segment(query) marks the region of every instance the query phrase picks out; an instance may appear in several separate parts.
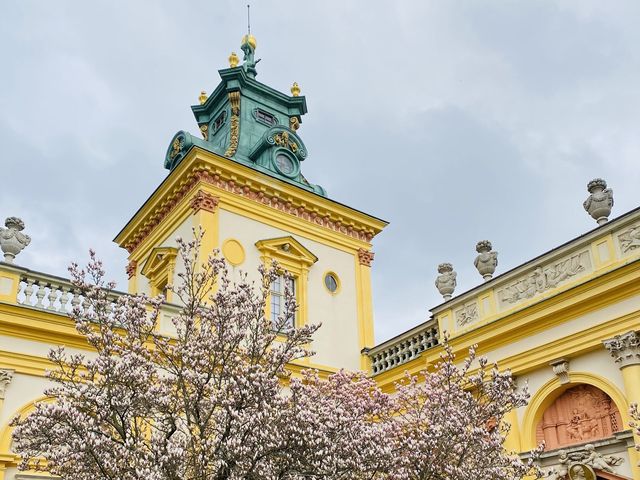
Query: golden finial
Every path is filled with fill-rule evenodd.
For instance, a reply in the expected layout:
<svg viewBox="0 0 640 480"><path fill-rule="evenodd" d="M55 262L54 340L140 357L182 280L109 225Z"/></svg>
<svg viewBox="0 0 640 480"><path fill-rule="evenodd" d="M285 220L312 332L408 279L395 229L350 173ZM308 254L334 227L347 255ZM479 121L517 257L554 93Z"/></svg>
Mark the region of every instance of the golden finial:
<svg viewBox="0 0 640 480"><path fill-rule="evenodd" d="M205 104L208 98L206 91L202 90L200 94L199 99L201 105Z"/></svg>
<svg viewBox="0 0 640 480"><path fill-rule="evenodd" d="M292 95L295 97L299 96L300 92L301 91L299 85L296 83L298 82L294 82L290 90L291 90Z"/></svg>
<svg viewBox="0 0 640 480"><path fill-rule="evenodd" d="M248 44L254 49L252 50L256 50L257 46L257 42L255 37L251 34L246 34L248 35L244 35L242 39L241 44Z"/></svg>
<svg viewBox="0 0 640 480"><path fill-rule="evenodd" d="M239 62L239 58L235 52L232 52L228 58L229 63L231 68L234 68L238 66Z"/></svg>

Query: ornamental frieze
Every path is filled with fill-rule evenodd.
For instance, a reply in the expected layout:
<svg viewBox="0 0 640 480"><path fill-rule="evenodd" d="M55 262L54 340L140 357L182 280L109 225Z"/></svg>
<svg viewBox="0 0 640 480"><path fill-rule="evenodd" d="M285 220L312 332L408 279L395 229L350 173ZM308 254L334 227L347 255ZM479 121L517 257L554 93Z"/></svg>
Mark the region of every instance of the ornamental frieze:
<svg viewBox="0 0 640 480"><path fill-rule="evenodd" d="M542 266L537 267L533 272L522 276L498 290L498 297L500 305L504 307L532 298L545 292L553 289L581 274L587 273L592 270L592 264L590 254L588 250L584 250L570 255L552 263Z"/></svg>
<svg viewBox="0 0 640 480"><path fill-rule="evenodd" d="M621 253L625 255L629 254L639 249L640 249L640 224L636 224L631 226L627 229L617 235Z"/></svg>
<svg viewBox="0 0 640 480"><path fill-rule="evenodd" d="M462 328L477 321L479 318L479 314L477 302L473 301L473 302L463 305L462 307L455 310L454 315L456 322L457 328Z"/></svg>
<svg viewBox="0 0 640 480"><path fill-rule="evenodd" d="M324 211L302 204L298 204L292 199L284 199L275 191L262 190L257 186L245 184L237 180L223 178L220 174L211 172L207 167L193 170L183 182L174 189L137 230L124 245L128 252L132 253L152 231L157 225L161 223L185 196L199 183L205 183L263 204L297 217L309 222L332 230L360 241L370 242L375 233L371 230L338 220L332 217L329 211ZM371 251L371 260L374 255Z"/></svg>

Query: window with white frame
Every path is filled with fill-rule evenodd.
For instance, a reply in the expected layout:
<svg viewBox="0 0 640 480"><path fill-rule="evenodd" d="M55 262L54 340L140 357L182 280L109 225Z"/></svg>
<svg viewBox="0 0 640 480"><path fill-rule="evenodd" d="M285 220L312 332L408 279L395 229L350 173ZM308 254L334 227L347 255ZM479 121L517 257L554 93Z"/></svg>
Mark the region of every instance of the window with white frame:
<svg viewBox="0 0 640 480"><path fill-rule="evenodd" d="M296 295L296 283L294 278L279 274L271 284L270 295L270 307L271 321L274 326L276 325L280 316L284 314L285 310L285 291L287 288L294 299ZM292 328L295 326L295 314L287 318L287 327Z"/></svg>

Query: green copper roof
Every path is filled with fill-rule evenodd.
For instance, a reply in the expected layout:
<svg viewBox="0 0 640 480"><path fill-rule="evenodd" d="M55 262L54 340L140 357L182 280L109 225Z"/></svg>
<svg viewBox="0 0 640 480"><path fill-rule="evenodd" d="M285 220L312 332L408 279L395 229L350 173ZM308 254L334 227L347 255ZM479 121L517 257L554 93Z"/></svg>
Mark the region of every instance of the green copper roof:
<svg viewBox="0 0 640 480"><path fill-rule="evenodd" d="M301 173L301 165L307 156L307 149L297 133L302 117L307 111L305 96L289 96L255 80L257 62L254 58L255 39L244 37L242 47L245 54L243 65L220 70L221 82L212 93L202 104L191 107L203 138L198 138L184 131L178 132L171 141L165 159L165 168L172 170L182 159L192 145L196 145L209 151L232 159L237 162L307 190L326 196L326 192L321 186L310 184Z"/></svg>

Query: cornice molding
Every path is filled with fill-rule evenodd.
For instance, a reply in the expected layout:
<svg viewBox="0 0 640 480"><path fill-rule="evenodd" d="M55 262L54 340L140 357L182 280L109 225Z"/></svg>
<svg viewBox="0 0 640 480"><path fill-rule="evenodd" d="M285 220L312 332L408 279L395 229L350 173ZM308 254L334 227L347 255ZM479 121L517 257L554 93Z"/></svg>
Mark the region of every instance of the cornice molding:
<svg viewBox="0 0 640 480"><path fill-rule="evenodd" d="M381 225L368 225L353 218L346 218L337 211L309 201L309 193L303 191L299 196L286 191L266 183L259 183L248 176L238 175L237 171L232 171L220 163L215 165L204 159L196 157L182 160L183 164L189 164L187 171L181 170L183 179L176 182L170 190L155 200L155 204L145 216L145 220L136 225L127 233L123 230L116 239L131 255L151 233L197 185L204 184L238 195L258 203L363 242L369 243L387 222L378 221ZM191 155L202 151L192 147ZM172 174L177 173L182 169L178 168ZM135 216L130 223L135 222Z"/></svg>

